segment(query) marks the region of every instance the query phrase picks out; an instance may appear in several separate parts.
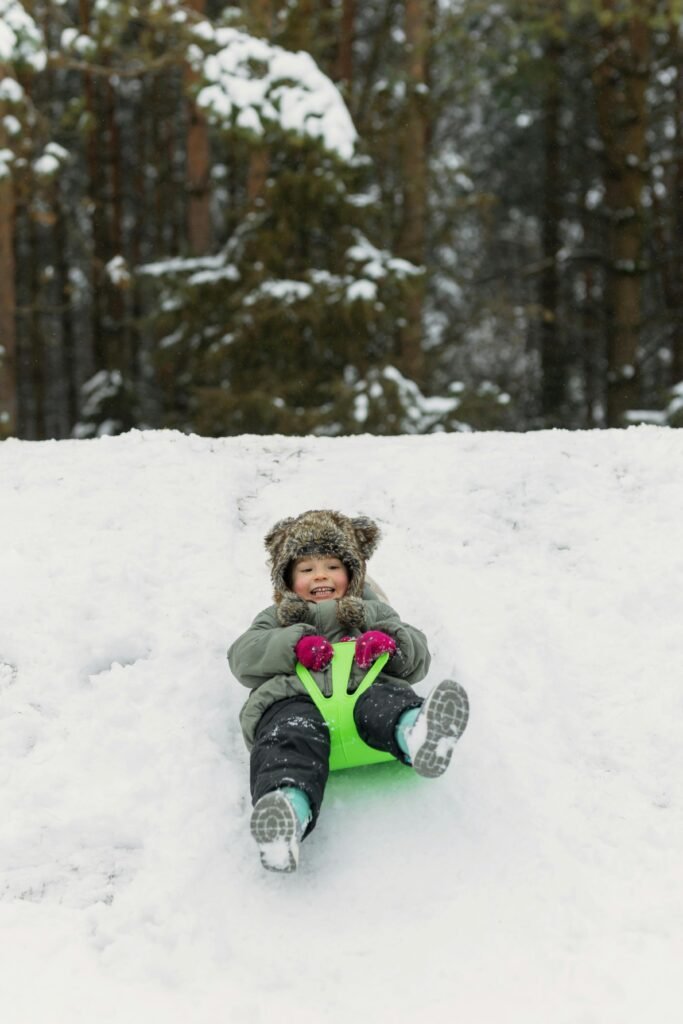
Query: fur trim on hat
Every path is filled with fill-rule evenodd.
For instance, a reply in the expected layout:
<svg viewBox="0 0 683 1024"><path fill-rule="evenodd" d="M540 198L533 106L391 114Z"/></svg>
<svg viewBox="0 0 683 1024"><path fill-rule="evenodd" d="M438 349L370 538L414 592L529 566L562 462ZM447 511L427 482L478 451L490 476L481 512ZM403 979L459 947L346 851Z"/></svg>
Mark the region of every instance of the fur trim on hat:
<svg viewBox="0 0 683 1024"><path fill-rule="evenodd" d="M310 510L298 516L281 520L270 530L265 539L265 545L269 555L275 603L279 605L278 617L284 626L305 618L305 603L291 591L290 571L293 561L304 557L319 555L334 555L342 561L349 574L349 584L345 597L339 601L339 621L347 628L362 628L362 604L361 599L366 573L366 563L378 544L380 533L378 526L366 516L351 518L332 510Z"/></svg>

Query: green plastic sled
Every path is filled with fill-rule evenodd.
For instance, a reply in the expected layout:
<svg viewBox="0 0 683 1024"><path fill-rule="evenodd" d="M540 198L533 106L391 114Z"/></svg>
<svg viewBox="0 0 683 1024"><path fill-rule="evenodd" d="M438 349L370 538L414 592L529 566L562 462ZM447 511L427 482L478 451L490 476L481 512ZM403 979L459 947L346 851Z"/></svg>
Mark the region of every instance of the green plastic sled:
<svg viewBox="0 0 683 1024"><path fill-rule="evenodd" d="M356 701L372 684L388 660L390 654L384 653L375 661L354 692L349 695L347 688L351 673L355 649L355 641L344 641L333 644L334 654L331 662L332 676L332 694L327 698L319 688L310 672L299 661L296 666L297 675L329 726L331 741L330 766L331 771L396 760L393 754L370 747L359 737L354 721L353 712Z"/></svg>

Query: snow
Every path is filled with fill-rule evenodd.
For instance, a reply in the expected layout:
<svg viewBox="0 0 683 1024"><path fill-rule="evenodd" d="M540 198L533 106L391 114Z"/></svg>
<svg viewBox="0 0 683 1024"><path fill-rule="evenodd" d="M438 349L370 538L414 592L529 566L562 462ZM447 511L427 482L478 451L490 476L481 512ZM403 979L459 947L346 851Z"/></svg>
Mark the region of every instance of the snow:
<svg viewBox="0 0 683 1024"><path fill-rule="evenodd" d="M294 53L233 28L214 29L208 22L202 22L193 29L196 36L206 42L213 38L220 49L208 57L197 47L196 60L207 83L197 96L197 102L217 124L229 122L233 116L241 127L259 136L264 134L268 125L277 124L283 131L319 139L324 147L347 162L354 156L357 134L347 108L336 86L317 66L310 55L302 51Z"/></svg>
<svg viewBox="0 0 683 1024"><path fill-rule="evenodd" d="M422 274L421 268L401 258L391 257L390 253L385 250L378 250L363 234L357 233L357 242L347 250L346 255L349 260L360 263L364 263L364 273L374 280L379 280L387 276L388 271L400 278Z"/></svg>
<svg viewBox="0 0 683 1024"><path fill-rule="evenodd" d="M61 49L64 51L72 51L77 54L86 59L95 55L97 51L97 45L94 39L88 35L80 32L78 28L70 27L63 30L61 36Z"/></svg>
<svg viewBox="0 0 683 1024"><path fill-rule="evenodd" d="M59 144L54 142L50 142L45 147L45 152L55 157L58 161L63 162L69 158L69 151Z"/></svg>
<svg viewBox="0 0 683 1024"><path fill-rule="evenodd" d="M11 171L11 165L14 160L14 154L9 148L2 148L0 151L0 179L10 176Z"/></svg>
<svg viewBox="0 0 683 1024"><path fill-rule="evenodd" d="M377 286L374 282L369 280L359 279L350 284L346 291L346 297L349 302L362 301L375 301L377 297Z"/></svg>
<svg viewBox="0 0 683 1024"><path fill-rule="evenodd" d="M24 97L24 90L16 80L6 77L0 80L0 100L11 103L19 103Z"/></svg>
<svg viewBox="0 0 683 1024"><path fill-rule="evenodd" d="M239 281L239 272L235 264L227 263L225 253L191 258L173 258L157 262L144 264L138 267L138 272L156 277L161 277L178 273L184 273L189 274L189 283L195 285L218 282L222 280Z"/></svg>
<svg viewBox="0 0 683 1024"><path fill-rule="evenodd" d="M42 35L34 20L18 0L0 0L0 63L25 63L38 72L45 68L47 59Z"/></svg>
<svg viewBox="0 0 683 1024"><path fill-rule="evenodd" d="M413 434L422 434L429 430L434 430L443 417L455 412L460 405L460 398L454 397L426 397L414 382L406 377L394 366L386 366L379 370L370 370L365 377L355 383L354 417L358 423L365 423L370 413L369 397L378 401L387 391L386 384L401 396L401 407L407 410L403 420L403 432ZM466 423L460 423L457 429L467 431L472 430Z"/></svg>
<svg viewBox="0 0 683 1024"><path fill-rule="evenodd" d="M279 279L265 281L260 284L256 290L247 296L244 301L245 306L254 305L264 298L275 300L285 305L289 305L309 298L312 293L312 286L308 283L296 280Z"/></svg>
<svg viewBox="0 0 683 1024"><path fill-rule="evenodd" d="M9 136L15 136L21 133L21 124L19 120L12 115L8 115L2 118L2 126Z"/></svg>
<svg viewBox="0 0 683 1024"><path fill-rule="evenodd" d="M36 174L44 177L48 177L54 175L59 170L60 164L58 159L52 154L45 153L33 163L33 168Z"/></svg>
<svg viewBox="0 0 683 1024"><path fill-rule="evenodd" d="M678 1024L683 987L683 894L679 874L683 840L683 631L683 432L643 425L625 431L336 438L243 437L212 440L170 432L138 432L90 441L0 444L0 821L0 991L7 1024L203 1024L282 1021L345 1024L352 1015L383 1023L441 1019L512 1024ZM225 647L270 600L262 537L275 520L315 506L375 516L385 535L369 567L403 617L427 630L434 657L429 683L453 674L471 694L471 722L443 779L423 781L398 764L333 775L317 830L302 846L299 872L284 877L263 873L249 832L248 761L236 719L246 693L228 674Z"/></svg>
<svg viewBox="0 0 683 1024"><path fill-rule="evenodd" d="M131 277L127 262L124 256L117 254L108 261L104 267L105 274L114 286L125 286L130 283Z"/></svg>

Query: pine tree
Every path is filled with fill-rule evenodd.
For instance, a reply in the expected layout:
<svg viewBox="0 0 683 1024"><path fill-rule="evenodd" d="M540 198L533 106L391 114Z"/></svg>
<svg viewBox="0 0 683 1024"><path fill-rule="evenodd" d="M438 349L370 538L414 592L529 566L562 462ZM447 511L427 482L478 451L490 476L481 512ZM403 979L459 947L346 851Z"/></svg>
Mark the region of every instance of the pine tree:
<svg viewBox="0 0 683 1024"><path fill-rule="evenodd" d="M365 234L372 202L363 184L367 163L355 155L355 133L349 120L346 126L340 97L307 57L230 30L233 34L217 33L218 51L214 68L226 67L198 96L216 135L215 149L220 153L221 139L235 210L222 249L206 261L189 260L148 268L162 279L161 308L171 310L158 318L161 379L169 382L166 423L206 433L336 433L354 428L353 395L359 378L391 356L394 334L388 311L415 269L372 244ZM232 75L245 73L260 61L263 91L260 105L223 115ZM256 203L251 187L254 152L267 156L268 171ZM310 103L319 104L322 95L323 108L300 123L301 131L287 127L286 112ZM242 63L234 64L239 47L245 48ZM279 78L278 66L286 67L289 80ZM290 80L295 66L300 72L300 83Z"/></svg>

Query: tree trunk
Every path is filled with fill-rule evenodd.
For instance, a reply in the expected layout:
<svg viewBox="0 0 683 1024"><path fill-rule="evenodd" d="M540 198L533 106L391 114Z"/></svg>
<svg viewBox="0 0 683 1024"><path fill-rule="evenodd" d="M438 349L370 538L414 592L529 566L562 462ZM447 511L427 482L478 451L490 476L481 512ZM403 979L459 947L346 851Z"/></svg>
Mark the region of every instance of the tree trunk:
<svg viewBox="0 0 683 1024"><path fill-rule="evenodd" d="M601 363L598 340L602 337L601 326L596 323L594 294L595 288L595 270L589 264L581 275L581 281L583 288L583 300L580 310L580 363L583 377L584 395L583 428L592 429L603 425L599 412L604 391L603 383L604 377L604 369Z"/></svg>
<svg viewBox="0 0 683 1024"><path fill-rule="evenodd" d="M608 258L606 270L607 344L607 426L624 426L626 411L637 406L639 401L638 351L641 323L644 235L642 196L646 180L646 139L647 121L646 90L649 72L650 28L648 22L651 0L635 0L632 13L604 30L602 34L602 55L595 68L594 75L599 128L603 146L605 205L608 222ZM614 0L603 0L603 10L614 10Z"/></svg>
<svg viewBox="0 0 683 1024"><path fill-rule="evenodd" d="M562 182L561 175L562 165L560 147L560 85L559 62L562 55L562 48L555 34L548 39L545 50L546 54L547 82L544 100L544 170L542 232L543 266L540 283L541 327L541 356L542 378L541 408L544 426L558 426L561 421L566 392L566 359L563 351L558 313L559 301L559 278L557 258L561 243L560 232Z"/></svg>
<svg viewBox="0 0 683 1024"><path fill-rule="evenodd" d="M675 69L674 104L670 114L673 130L671 179L664 199L653 189L653 246L659 257L659 271L665 315L671 330L670 343L670 363L666 368L663 387L670 387L683 380L683 260L680 241L683 236L683 51L677 22L671 19L665 55L668 65Z"/></svg>
<svg viewBox="0 0 683 1024"><path fill-rule="evenodd" d="M78 376L76 343L71 312L71 288L69 280L69 265L67 243L67 214L61 201L58 199L56 206L55 239L57 256L56 263L59 285L61 312L62 359L63 364L65 417L70 433L76 423L78 416L79 381Z"/></svg>
<svg viewBox="0 0 683 1024"><path fill-rule="evenodd" d="M17 428L16 319L16 294L14 240L15 209L14 188L11 173L0 174L0 438L15 435ZM3 125L4 103L0 100L0 151L7 146L6 133ZM0 64L0 79L5 77L6 71Z"/></svg>
<svg viewBox="0 0 683 1024"><path fill-rule="evenodd" d="M212 238L209 181L210 169L210 151L207 122L199 107L193 101L189 101L189 119L187 137L187 178L186 185L188 197L187 224L188 246L192 255L201 255L210 252Z"/></svg>
<svg viewBox="0 0 683 1024"><path fill-rule="evenodd" d="M429 43L429 22L431 14L429 0L405 0L406 61L406 102L404 128L400 142L403 199L402 222L397 248L399 255L420 267L424 266L426 258L426 239L428 164L428 141L427 55ZM424 372L423 323L423 308L425 288L424 274L409 280L407 288L406 321L400 332L400 361L402 372L419 384L423 383Z"/></svg>
<svg viewBox="0 0 683 1024"><path fill-rule="evenodd" d="M247 199L250 207L259 207L263 204L266 184L270 166L270 156L267 147L260 146L252 149L247 174ZM272 35L273 15L273 0L252 0L250 15L250 27L256 34L268 39Z"/></svg>
<svg viewBox="0 0 683 1024"><path fill-rule="evenodd" d="M46 438L46 397L47 385L46 362L46 347L44 333L41 329L40 312L42 301L40 275L40 249L38 235L38 226L35 219L29 210L28 221L29 251L29 266L27 276L29 283L28 325L27 352L29 359L29 374L31 385L32 420L29 434L29 438L41 440Z"/></svg>
<svg viewBox="0 0 683 1024"><path fill-rule="evenodd" d="M107 130L107 174L109 186L109 215L106 219L106 233L103 239L104 247L101 256L105 265L114 257L124 257L122 177L122 154L117 105L117 96L110 78L106 78L105 87L105 119ZM130 339L126 331L124 289L105 273L105 289L106 307L103 328L106 332L106 368L119 369L127 374L131 360L130 355Z"/></svg>
<svg viewBox="0 0 683 1024"><path fill-rule="evenodd" d="M311 54L315 59L319 60L318 45L321 41L318 35L320 11L321 7L320 0L296 0L296 4L290 4L286 19L286 30L283 40L283 46L296 52L302 50ZM265 22L267 26L269 15L266 10Z"/></svg>
<svg viewBox="0 0 683 1024"><path fill-rule="evenodd" d="M673 306L671 311L673 328L672 347L671 385L683 382L683 255L681 251L681 241L683 237L683 44L678 25L672 25L671 34L674 47L676 72L676 108L674 113L675 129L674 152L678 154L675 166L675 180L673 192L673 223L674 227L671 245L672 254Z"/></svg>
<svg viewBox="0 0 683 1024"><path fill-rule="evenodd" d="M342 0L339 27L339 42L337 54L336 71L335 78L349 93L353 75L353 45L355 34L356 0Z"/></svg>
<svg viewBox="0 0 683 1024"><path fill-rule="evenodd" d="M83 82L83 99L86 118L85 147L87 174L87 207L90 213L91 237L90 268L91 345L92 349L91 363L94 369L98 370L106 365L106 347L102 338L104 269L103 258L104 213L102 200L100 148L101 140L99 132L100 114L95 77L86 70ZM79 22L81 30L87 34L90 27L90 0L79 0Z"/></svg>
<svg viewBox="0 0 683 1024"><path fill-rule="evenodd" d="M210 150L208 126L205 116L193 99L188 98L188 124L186 145L187 157L186 167L187 215L187 234L189 251L194 255L202 255L210 252L212 239L210 200ZM185 86L189 95L198 77L196 73L188 66L185 72ZM206 6L205 0L188 0L187 5L199 15L204 15Z"/></svg>
<svg viewBox="0 0 683 1024"><path fill-rule="evenodd" d="M171 242L172 231L169 224L172 199L168 179L170 168L168 157L167 124L167 115L163 100L168 87L166 76L153 76L150 92L150 99L148 111L149 117L148 123L151 142L151 162L156 178L156 186L153 190L154 231L149 233L152 238L152 250L156 257L160 253L176 255Z"/></svg>

